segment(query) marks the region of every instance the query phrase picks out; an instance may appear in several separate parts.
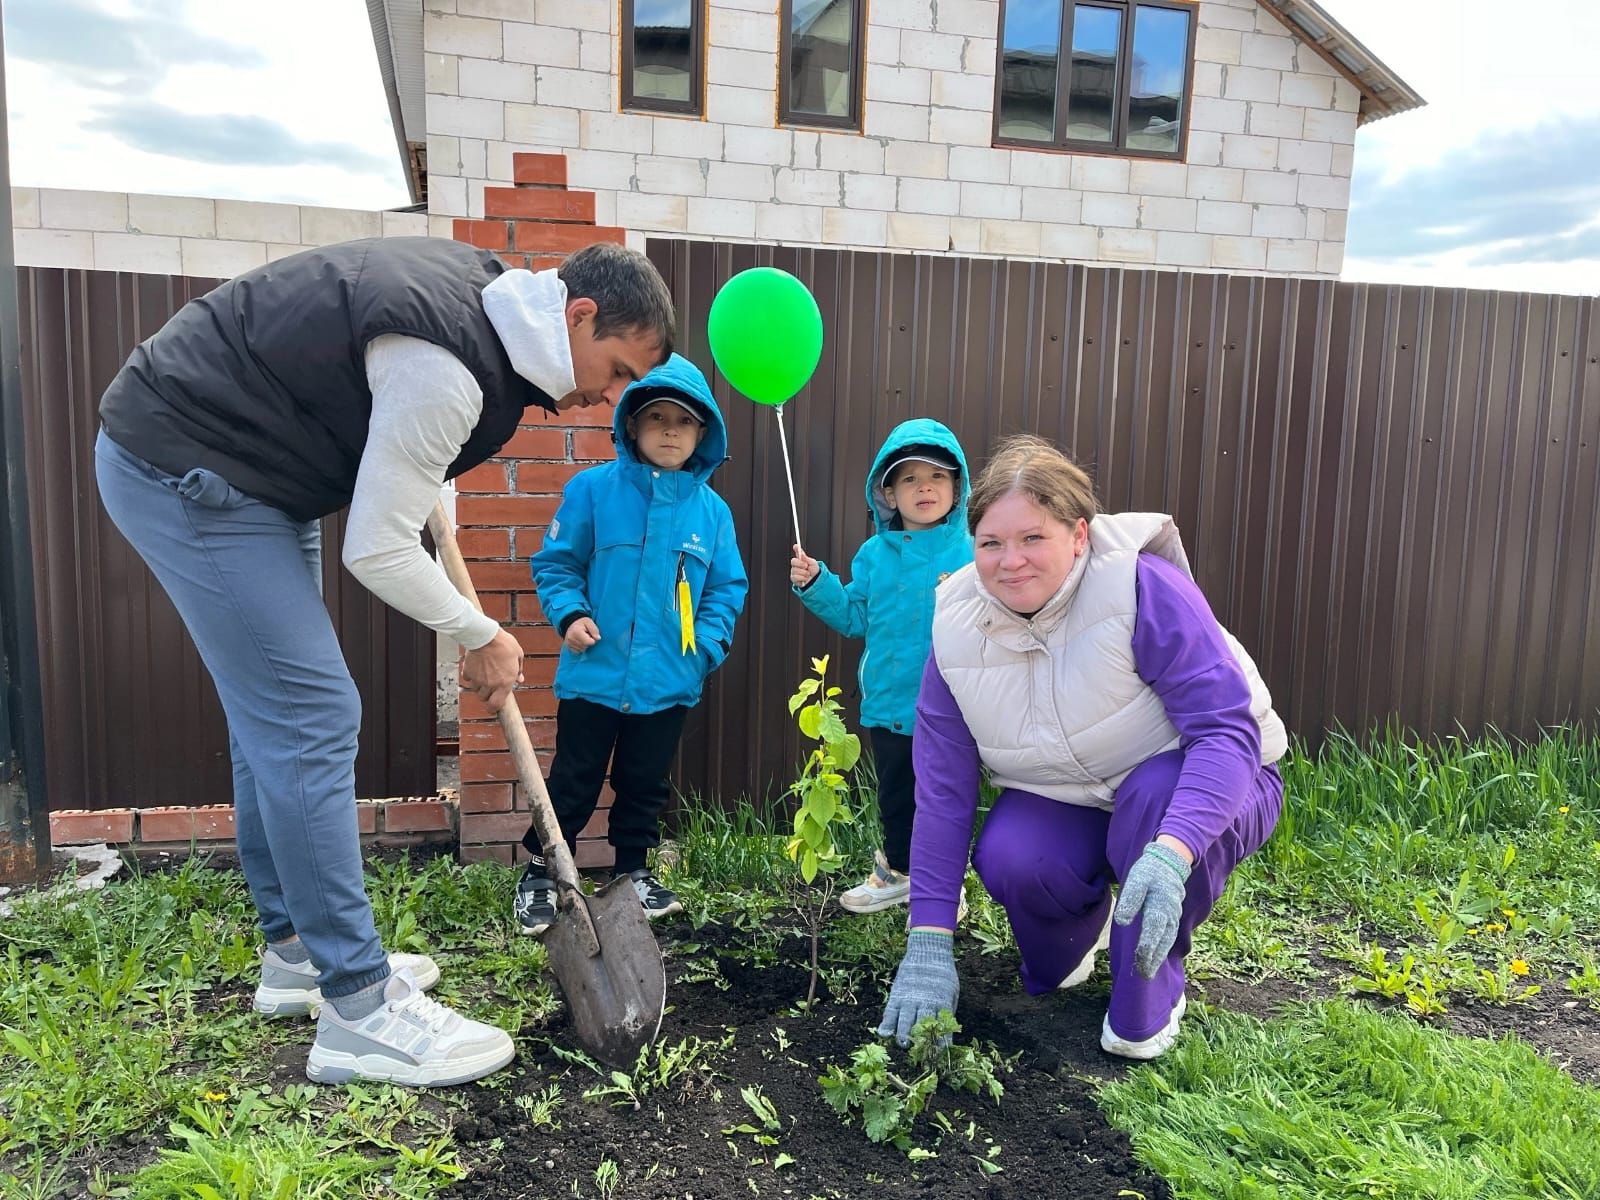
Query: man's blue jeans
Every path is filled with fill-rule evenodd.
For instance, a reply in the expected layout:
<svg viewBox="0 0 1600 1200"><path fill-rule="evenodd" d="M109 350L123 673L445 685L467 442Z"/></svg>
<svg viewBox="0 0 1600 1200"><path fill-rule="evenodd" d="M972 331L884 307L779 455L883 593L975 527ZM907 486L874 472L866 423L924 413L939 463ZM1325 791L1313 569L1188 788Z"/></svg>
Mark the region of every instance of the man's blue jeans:
<svg viewBox="0 0 1600 1200"><path fill-rule="evenodd" d="M320 990L331 999L384 980L389 971L365 890L353 785L361 706L320 592L320 524L296 522L285 513L241 493L212 471L198 468L174 477L127 452L101 432L96 443L96 472L102 501L115 524L149 566L178 610L217 688L228 721L234 773L236 837L243 868L267 939L277 941L299 934L321 975Z"/></svg>

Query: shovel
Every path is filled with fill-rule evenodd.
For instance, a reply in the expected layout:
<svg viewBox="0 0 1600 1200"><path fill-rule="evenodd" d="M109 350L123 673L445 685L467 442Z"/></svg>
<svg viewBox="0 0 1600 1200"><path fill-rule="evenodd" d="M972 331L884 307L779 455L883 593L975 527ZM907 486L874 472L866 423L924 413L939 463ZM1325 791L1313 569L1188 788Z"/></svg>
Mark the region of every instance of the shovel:
<svg viewBox="0 0 1600 1200"><path fill-rule="evenodd" d="M556 886L558 918L543 939L549 961L566 1000L578 1043L594 1058L611 1068L632 1071L640 1051L655 1041L664 1014L666 978L661 952L630 879L619 877L589 897L581 889L574 861L559 828L541 771L513 691L499 708L499 717ZM481 606L442 505L436 505L428 522L443 568L460 593L481 611Z"/></svg>

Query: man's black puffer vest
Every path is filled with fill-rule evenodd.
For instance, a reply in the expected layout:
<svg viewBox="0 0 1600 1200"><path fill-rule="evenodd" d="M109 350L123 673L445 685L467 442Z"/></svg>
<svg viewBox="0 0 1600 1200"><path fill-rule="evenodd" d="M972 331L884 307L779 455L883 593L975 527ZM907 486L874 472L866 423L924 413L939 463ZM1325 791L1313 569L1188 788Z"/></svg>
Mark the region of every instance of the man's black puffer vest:
<svg viewBox="0 0 1600 1200"><path fill-rule="evenodd" d="M454 354L471 372L483 392L482 416L449 471L450 478L490 458L513 434L529 404L555 411L554 399L517 375L483 307L481 291L507 268L495 255L445 238L366 239L307 251L244 273L190 303L135 350L106 391L98 411L107 434L127 451L172 474L208 468L244 492L304 522L337 511L350 502L367 433L372 401L363 362L366 347L376 336L400 334L433 342Z"/></svg>

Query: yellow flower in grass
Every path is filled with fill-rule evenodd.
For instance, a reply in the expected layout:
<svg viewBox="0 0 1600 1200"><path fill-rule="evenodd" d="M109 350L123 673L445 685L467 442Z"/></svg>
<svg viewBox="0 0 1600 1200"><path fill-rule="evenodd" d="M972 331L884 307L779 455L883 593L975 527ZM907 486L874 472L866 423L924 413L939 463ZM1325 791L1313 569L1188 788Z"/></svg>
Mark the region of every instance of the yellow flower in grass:
<svg viewBox="0 0 1600 1200"><path fill-rule="evenodd" d="M218 1103L225 1101L229 1098L226 1093L208 1090L202 1096L207 1102Z"/></svg>
<svg viewBox="0 0 1600 1200"><path fill-rule="evenodd" d="M1477 927L1469 927L1466 931L1468 935L1475 936L1479 935L1482 931Z"/></svg>
<svg viewBox="0 0 1600 1200"><path fill-rule="evenodd" d="M1507 926L1498 922L1487 923L1483 928L1486 933L1496 933L1503 932Z"/></svg>
<svg viewBox="0 0 1600 1200"><path fill-rule="evenodd" d="M1529 972L1529 964L1521 958L1511 960L1509 967L1511 973L1518 976L1526 976Z"/></svg>
<svg viewBox="0 0 1600 1200"><path fill-rule="evenodd" d="M1568 814L1570 811L1570 805L1562 805L1558 807L1558 813L1564 815Z"/></svg>
<svg viewBox="0 0 1600 1200"><path fill-rule="evenodd" d="M1501 909L1502 914L1508 919L1515 918L1517 915L1517 911L1513 909Z"/></svg>

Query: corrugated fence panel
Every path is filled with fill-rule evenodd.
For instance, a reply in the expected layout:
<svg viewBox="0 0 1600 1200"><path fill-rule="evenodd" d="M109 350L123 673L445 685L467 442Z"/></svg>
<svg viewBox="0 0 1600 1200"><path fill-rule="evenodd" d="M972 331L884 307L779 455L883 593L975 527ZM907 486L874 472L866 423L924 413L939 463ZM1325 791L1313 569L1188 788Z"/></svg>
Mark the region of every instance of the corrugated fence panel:
<svg viewBox="0 0 1600 1200"><path fill-rule="evenodd" d="M768 263L796 273L815 292L827 334L817 377L786 409L807 550L843 570L870 529L861 488L873 453L894 423L918 415L937 417L957 432L976 470L997 438L1023 429L1054 439L1092 467L1107 510L1160 509L1177 517L1202 587L1221 620L1252 650L1290 727L1312 740L1336 725L1360 732L1390 720L1427 735L1496 728L1522 736L1559 722L1593 722L1600 707L1600 336L1591 299L836 251L658 241L649 246L678 299L684 353L709 368L705 323L715 290L738 270ZM753 586L732 656L690 721L680 768L685 785L724 796L763 792L790 772L800 753L783 703L813 654L829 652L849 685L860 651L808 616L786 587L790 521L775 419L712 379L729 419L732 459L717 480L733 508Z"/></svg>
<svg viewBox="0 0 1600 1200"><path fill-rule="evenodd" d="M51 804L55 809L226 803L233 793L226 730L213 687L169 600L99 506L92 456L99 396L135 344L156 331L185 301L208 290L215 281L113 273L24 268L18 275L30 500L39 616ZM434 790L434 636L370 597L338 564L342 516L324 525L324 589L364 710L356 789L365 797L428 793Z"/></svg>

